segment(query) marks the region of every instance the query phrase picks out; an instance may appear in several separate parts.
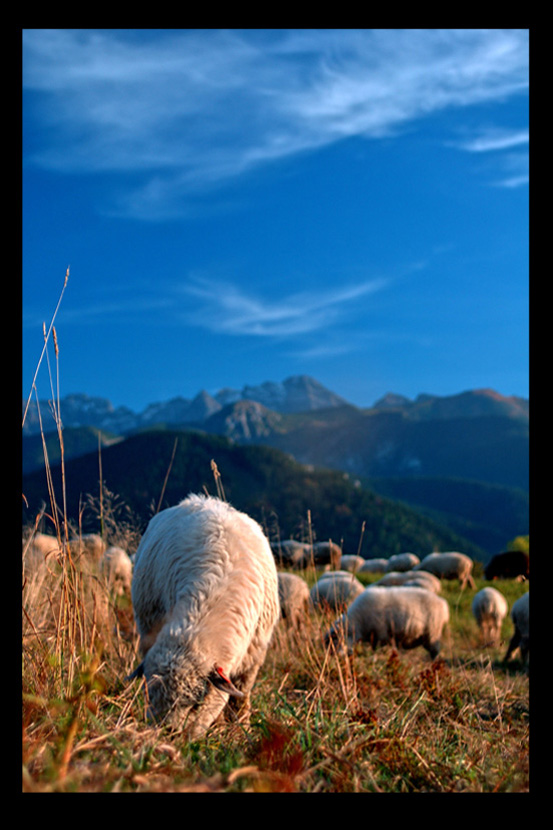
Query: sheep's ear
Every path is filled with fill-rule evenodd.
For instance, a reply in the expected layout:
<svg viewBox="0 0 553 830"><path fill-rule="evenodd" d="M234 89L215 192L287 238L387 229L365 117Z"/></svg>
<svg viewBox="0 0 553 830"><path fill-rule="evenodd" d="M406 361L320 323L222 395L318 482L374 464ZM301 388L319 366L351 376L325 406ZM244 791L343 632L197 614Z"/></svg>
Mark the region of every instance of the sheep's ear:
<svg viewBox="0 0 553 830"><path fill-rule="evenodd" d="M209 681L217 688L232 696L239 697L245 697L244 693L240 691L224 673L221 667L216 664L209 676Z"/></svg>

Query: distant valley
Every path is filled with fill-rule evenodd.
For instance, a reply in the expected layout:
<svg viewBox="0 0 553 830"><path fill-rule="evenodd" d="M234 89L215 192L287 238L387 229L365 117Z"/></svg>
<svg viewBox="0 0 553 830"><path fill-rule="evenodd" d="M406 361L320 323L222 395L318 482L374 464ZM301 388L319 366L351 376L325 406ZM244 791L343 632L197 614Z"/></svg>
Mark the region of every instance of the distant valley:
<svg viewBox="0 0 553 830"><path fill-rule="evenodd" d="M181 398L150 405L140 414L124 407L114 408L108 400L73 394L60 401L65 457L74 458L126 441L143 432L181 431L217 436L239 446L268 447L293 457L296 463L343 472L349 480L393 500L398 500L458 533L488 554L504 546L511 537L528 532L529 446L529 403L526 399L503 396L492 390L475 390L444 397L421 394L414 401L392 392L367 409L353 406L309 376L295 376L280 383L270 382L237 390L225 389L212 396L203 390L192 400ZM28 475L45 464L36 405L29 410L23 432L23 472ZM50 463L55 463L59 447L47 402L41 402L40 411L47 439Z"/></svg>

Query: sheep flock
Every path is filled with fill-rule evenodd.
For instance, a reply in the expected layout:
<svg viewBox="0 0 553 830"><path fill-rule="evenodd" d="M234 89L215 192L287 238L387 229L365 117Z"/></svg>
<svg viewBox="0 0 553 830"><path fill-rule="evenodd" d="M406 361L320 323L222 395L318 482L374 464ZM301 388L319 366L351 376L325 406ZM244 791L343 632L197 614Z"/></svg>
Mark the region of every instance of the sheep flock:
<svg viewBox="0 0 553 830"><path fill-rule="evenodd" d="M457 551L416 555L406 551L388 559L347 554L332 540L306 544L292 539L270 544L259 523L220 499L192 494L175 506L158 512L151 520L132 556L119 544L108 545L95 533L69 540L69 554L83 570L94 570L106 596L113 602L125 597L131 605L139 638L139 655L133 672L123 682L143 684L149 719L198 738L219 720L230 719L248 726L251 708L251 693L278 626L290 628L301 644L301 637L314 636L308 622L316 618L324 621L318 632L327 647L351 653L357 649L391 647L400 650L423 647L432 661L439 659L452 610L441 594L444 580L458 580L460 590L475 590L472 559ZM500 560L489 571L495 582L474 593L472 611L481 646L500 645L503 622L509 617L508 603L501 592ZM59 559L61 548L55 537L35 532L23 544L23 583L41 580ZM510 661L518 652L524 665L529 661L529 590L510 609L514 630L503 660ZM510 571L504 578L513 578L513 567L523 567L507 558Z"/></svg>

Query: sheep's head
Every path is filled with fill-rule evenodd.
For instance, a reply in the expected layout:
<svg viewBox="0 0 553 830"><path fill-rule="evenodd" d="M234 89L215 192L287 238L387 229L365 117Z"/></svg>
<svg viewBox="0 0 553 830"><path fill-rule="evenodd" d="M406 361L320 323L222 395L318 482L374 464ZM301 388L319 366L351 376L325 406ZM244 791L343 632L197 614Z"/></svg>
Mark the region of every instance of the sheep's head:
<svg viewBox="0 0 553 830"><path fill-rule="evenodd" d="M225 706L229 696L244 697L243 693L236 687L217 663L206 664L198 655L182 647L173 651L164 649L157 642L131 677L145 675L148 701L148 714L150 718L174 728L182 728L192 737L198 737L210 726Z"/></svg>
<svg viewBox="0 0 553 830"><path fill-rule="evenodd" d="M344 613L337 619L324 636L324 643L327 648L330 644L332 648L338 655L345 655L351 651L352 643L352 634L347 615Z"/></svg>

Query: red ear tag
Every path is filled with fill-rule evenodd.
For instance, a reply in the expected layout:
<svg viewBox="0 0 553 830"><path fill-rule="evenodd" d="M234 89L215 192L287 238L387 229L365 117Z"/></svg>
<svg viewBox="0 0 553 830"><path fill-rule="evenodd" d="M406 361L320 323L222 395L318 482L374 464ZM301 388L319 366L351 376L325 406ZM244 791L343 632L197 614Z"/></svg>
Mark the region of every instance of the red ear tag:
<svg viewBox="0 0 553 830"><path fill-rule="evenodd" d="M215 670L220 677L227 683L231 682L229 679L224 673L221 667L216 665L214 666Z"/></svg>
<svg viewBox="0 0 553 830"><path fill-rule="evenodd" d="M212 676L211 681L213 685L230 695L241 698L245 697L244 693L235 687L231 680L227 677L220 666L214 664L213 670L217 676Z"/></svg>

